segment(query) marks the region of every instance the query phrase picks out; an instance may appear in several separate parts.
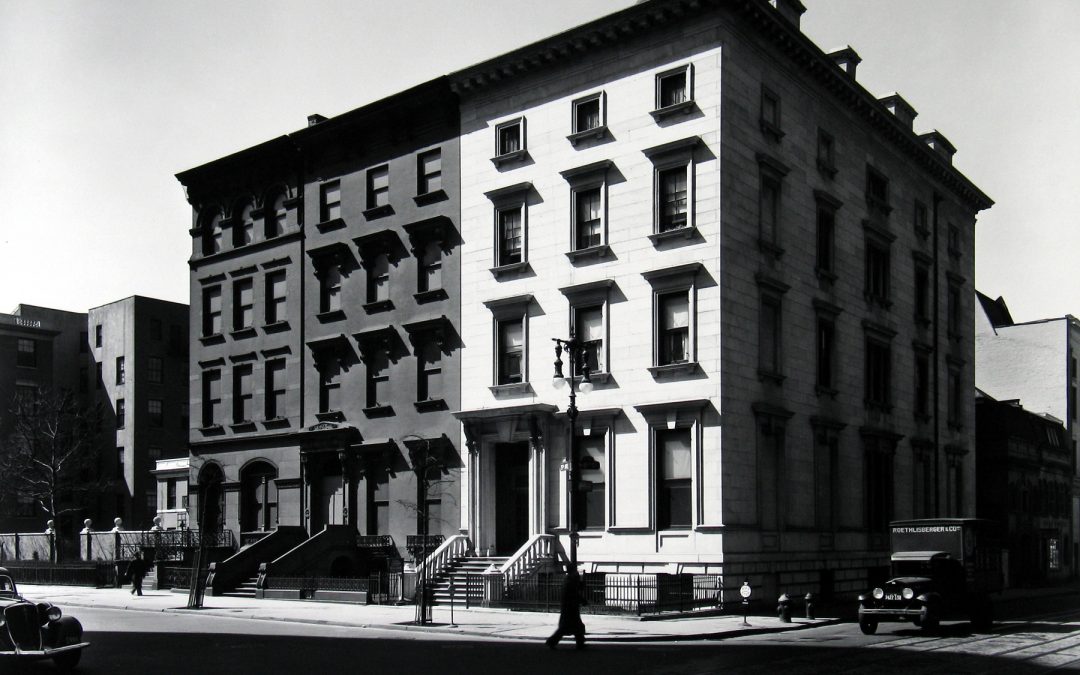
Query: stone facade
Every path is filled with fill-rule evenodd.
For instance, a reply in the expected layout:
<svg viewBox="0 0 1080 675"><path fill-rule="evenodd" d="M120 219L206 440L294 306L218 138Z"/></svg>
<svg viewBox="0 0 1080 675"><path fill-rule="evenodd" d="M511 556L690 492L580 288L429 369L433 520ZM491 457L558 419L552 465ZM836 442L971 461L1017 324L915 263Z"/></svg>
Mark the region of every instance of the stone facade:
<svg viewBox="0 0 1080 675"><path fill-rule="evenodd" d="M191 287L193 323L191 461L191 522L238 532L241 544L281 525L304 526L312 535L328 525L350 525L363 535L389 535L402 555L408 535L418 532L420 490L413 465L425 451L433 458L428 480L429 531L433 534L457 533L457 424L448 411L457 407L459 370L458 293L457 111L444 82L437 81L334 118L312 115L307 128L178 175L194 208Z"/></svg>
<svg viewBox="0 0 1080 675"><path fill-rule="evenodd" d="M992 202L951 166L953 148L941 134L913 132L914 109L896 94L877 101L856 82L853 50L827 56L797 30L798 3L740 5L647 2L450 76L462 109L463 334L462 441L470 448L463 525L481 548L507 549L533 535L554 531L567 542L566 395L551 386L551 341L586 321L581 309L599 308L603 366L594 392L577 399L595 466L585 480L603 488L603 519L584 524L579 553L587 571L719 572L785 590L855 591L888 564L887 522L895 518L974 515L972 282L975 214ZM688 323L686 353L673 360L662 352L673 321ZM524 507L498 491L504 477L518 476ZM599 216L600 238L583 242L577 234ZM688 298L676 319L666 304L675 294ZM580 119L599 100L598 128ZM504 504L523 512L516 522L499 515ZM581 206L599 186L599 210ZM673 507L685 513L676 524L668 520Z"/></svg>

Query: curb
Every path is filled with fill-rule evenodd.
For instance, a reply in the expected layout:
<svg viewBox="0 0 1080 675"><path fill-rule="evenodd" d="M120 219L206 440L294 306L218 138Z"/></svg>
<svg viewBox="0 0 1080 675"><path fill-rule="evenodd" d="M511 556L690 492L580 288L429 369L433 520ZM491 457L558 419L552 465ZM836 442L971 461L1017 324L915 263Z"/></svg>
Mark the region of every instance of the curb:
<svg viewBox="0 0 1080 675"><path fill-rule="evenodd" d="M168 613L177 615L211 613L215 616L231 619L332 626L346 628L423 632L438 634L539 642L545 640L544 636L501 634L459 627L446 624L423 626L399 623L354 623L323 619L301 618L277 615L240 615L228 613L231 608L199 608L171 607L155 609L124 604L96 604L65 601L65 606L93 609L105 609L154 613ZM688 634L626 635L589 634L588 641L598 643L684 642L689 641L721 640L752 635L762 635L779 633L841 623L841 619L823 619L810 623L802 622L773 627L741 627L733 630Z"/></svg>

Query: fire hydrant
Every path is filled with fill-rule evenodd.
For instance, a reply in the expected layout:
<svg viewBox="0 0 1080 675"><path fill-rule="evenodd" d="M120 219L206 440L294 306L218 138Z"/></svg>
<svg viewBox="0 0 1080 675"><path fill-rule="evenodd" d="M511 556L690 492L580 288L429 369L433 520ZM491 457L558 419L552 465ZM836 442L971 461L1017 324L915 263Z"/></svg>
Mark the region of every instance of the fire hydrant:
<svg viewBox="0 0 1080 675"><path fill-rule="evenodd" d="M782 593L779 597L777 610L780 621L787 623L791 623L791 599L786 593Z"/></svg>
<svg viewBox="0 0 1080 675"><path fill-rule="evenodd" d="M816 599L813 593L808 592L805 596L804 601L805 599L806 618L809 620L815 620L814 607L814 603Z"/></svg>

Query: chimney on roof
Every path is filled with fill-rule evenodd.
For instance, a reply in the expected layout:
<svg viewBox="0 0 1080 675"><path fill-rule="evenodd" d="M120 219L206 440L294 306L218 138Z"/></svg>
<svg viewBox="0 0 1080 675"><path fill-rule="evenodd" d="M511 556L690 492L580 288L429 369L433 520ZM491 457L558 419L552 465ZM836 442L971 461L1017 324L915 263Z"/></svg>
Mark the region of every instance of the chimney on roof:
<svg viewBox="0 0 1080 675"><path fill-rule="evenodd" d="M862 59L852 47L846 45L846 47L833 50L828 53L829 57L854 80L856 77L856 69Z"/></svg>
<svg viewBox="0 0 1080 675"><path fill-rule="evenodd" d="M327 121L328 118L320 114L314 114L308 115L307 119L308 123L308 127L312 127L323 122Z"/></svg>
<svg viewBox="0 0 1080 675"><path fill-rule="evenodd" d="M938 153L950 164L957 149L939 131L933 130L919 136L930 148Z"/></svg>
<svg viewBox="0 0 1080 675"><path fill-rule="evenodd" d="M879 99L880 102L909 130L913 128L913 121L918 113L912 106L897 93L893 93Z"/></svg>
<svg viewBox="0 0 1080 675"><path fill-rule="evenodd" d="M807 10L800 0L770 0L770 4L772 4L782 17L797 28L799 28L801 16Z"/></svg>

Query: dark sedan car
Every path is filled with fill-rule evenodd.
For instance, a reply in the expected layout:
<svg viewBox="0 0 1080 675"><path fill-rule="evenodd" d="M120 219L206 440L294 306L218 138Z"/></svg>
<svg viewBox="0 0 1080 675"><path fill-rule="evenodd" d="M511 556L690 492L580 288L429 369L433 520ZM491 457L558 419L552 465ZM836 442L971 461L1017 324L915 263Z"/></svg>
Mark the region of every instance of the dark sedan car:
<svg viewBox="0 0 1080 675"><path fill-rule="evenodd" d="M74 669L79 662L83 649L90 644L82 640L83 629L79 621L73 617L63 615L60 608L47 602L36 602L25 599L18 592L14 581L7 569L0 567L0 660L23 660L52 659L57 668L64 671Z"/></svg>

